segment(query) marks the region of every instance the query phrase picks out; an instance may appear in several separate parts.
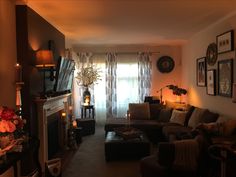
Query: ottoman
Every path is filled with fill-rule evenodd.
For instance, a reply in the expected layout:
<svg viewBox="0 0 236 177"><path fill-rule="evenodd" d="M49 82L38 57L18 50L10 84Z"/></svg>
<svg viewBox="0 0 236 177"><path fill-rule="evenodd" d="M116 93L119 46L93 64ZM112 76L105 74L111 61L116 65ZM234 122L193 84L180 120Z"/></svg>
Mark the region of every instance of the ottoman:
<svg viewBox="0 0 236 177"><path fill-rule="evenodd" d="M77 123L77 126L82 128L81 133L82 136L90 135L95 133L95 119L89 118L85 118L83 119L76 119Z"/></svg>
<svg viewBox="0 0 236 177"><path fill-rule="evenodd" d="M116 160L129 159L141 159L141 158L149 155L150 153L150 143L148 139L144 133L138 138L124 140L121 136L115 135L117 134L113 131L109 131L106 136L105 143L105 157L106 161Z"/></svg>

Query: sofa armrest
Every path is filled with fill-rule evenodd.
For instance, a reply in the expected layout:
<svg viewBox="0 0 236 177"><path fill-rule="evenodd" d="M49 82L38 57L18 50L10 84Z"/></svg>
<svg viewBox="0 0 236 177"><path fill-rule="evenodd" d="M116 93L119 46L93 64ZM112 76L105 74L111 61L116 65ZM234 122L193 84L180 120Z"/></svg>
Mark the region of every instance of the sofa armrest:
<svg viewBox="0 0 236 177"><path fill-rule="evenodd" d="M158 158L157 158L160 165L163 166L169 167L172 166L173 163L175 158L175 145L172 143L164 142L160 142L158 145Z"/></svg>

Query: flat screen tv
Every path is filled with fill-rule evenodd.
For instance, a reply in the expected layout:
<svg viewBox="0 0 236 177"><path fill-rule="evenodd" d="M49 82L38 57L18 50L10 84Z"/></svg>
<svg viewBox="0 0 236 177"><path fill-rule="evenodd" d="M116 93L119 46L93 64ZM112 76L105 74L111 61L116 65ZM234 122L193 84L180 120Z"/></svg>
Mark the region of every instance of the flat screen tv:
<svg viewBox="0 0 236 177"><path fill-rule="evenodd" d="M56 79L54 87L54 91L58 94L66 93L71 92L73 81L74 74L75 62L73 60L67 59L63 57L60 57L57 62L56 73Z"/></svg>

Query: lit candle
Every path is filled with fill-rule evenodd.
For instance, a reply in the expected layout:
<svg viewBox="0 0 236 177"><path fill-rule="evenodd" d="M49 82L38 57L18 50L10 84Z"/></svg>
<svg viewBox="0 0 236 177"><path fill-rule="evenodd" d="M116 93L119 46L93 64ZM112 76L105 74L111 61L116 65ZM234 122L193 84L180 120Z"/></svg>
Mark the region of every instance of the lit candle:
<svg viewBox="0 0 236 177"><path fill-rule="evenodd" d="M21 82L22 80L22 68L20 64L18 63L16 63L15 68L15 81L17 82Z"/></svg>
<svg viewBox="0 0 236 177"><path fill-rule="evenodd" d="M72 108L73 110L72 106L69 106L69 113L72 114Z"/></svg>
<svg viewBox="0 0 236 177"><path fill-rule="evenodd" d="M77 126L77 121L75 120L74 119L72 124L75 129Z"/></svg>
<svg viewBox="0 0 236 177"><path fill-rule="evenodd" d="M66 117L66 113L64 112L63 111L61 115L63 119Z"/></svg>

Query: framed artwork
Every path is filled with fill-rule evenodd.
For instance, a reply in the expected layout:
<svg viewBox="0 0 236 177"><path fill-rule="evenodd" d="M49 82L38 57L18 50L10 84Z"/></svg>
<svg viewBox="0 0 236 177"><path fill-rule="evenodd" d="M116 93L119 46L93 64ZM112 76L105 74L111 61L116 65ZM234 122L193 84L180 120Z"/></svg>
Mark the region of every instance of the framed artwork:
<svg viewBox="0 0 236 177"><path fill-rule="evenodd" d="M210 70L208 70L207 73L207 94L210 95L216 95L216 80L215 82L216 78L215 79L216 70L214 69Z"/></svg>
<svg viewBox="0 0 236 177"><path fill-rule="evenodd" d="M227 97L232 97L232 92L233 74L233 59L228 59L226 60L218 61L218 91L219 95Z"/></svg>
<svg viewBox="0 0 236 177"><path fill-rule="evenodd" d="M220 53L218 54L223 53L234 50L234 32L235 31L231 30L226 32L222 34L221 34L216 37L217 45L218 53Z"/></svg>
<svg viewBox="0 0 236 177"><path fill-rule="evenodd" d="M202 58L197 59L196 65L197 67L196 69L197 73L196 72L197 79L196 77L197 81L197 86L202 86L202 87L206 86L206 58L204 57Z"/></svg>

